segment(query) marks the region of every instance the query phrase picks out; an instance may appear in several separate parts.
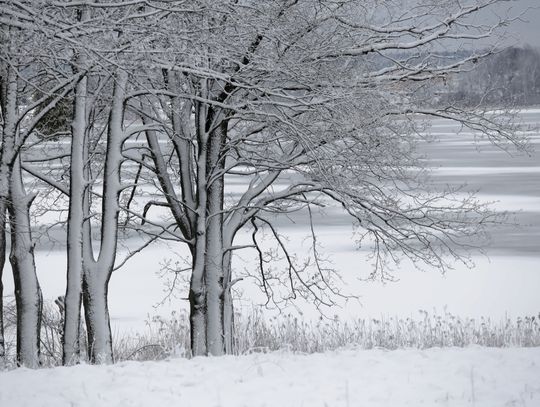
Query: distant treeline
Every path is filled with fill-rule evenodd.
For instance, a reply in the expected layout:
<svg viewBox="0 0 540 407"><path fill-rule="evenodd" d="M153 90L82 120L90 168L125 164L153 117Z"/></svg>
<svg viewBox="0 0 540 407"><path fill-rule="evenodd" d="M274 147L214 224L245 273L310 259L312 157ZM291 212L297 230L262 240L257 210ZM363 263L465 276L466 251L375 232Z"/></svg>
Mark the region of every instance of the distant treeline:
<svg viewBox="0 0 540 407"><path fill-rule="evenodd" d="M443 92L442 99L446 99L462 105L480 104L495 105L511 105L522 106L540 104L540 50L530 47L510 47L492 55L478 62L476 68L468 72L462 72L449 81Z"/></svg>

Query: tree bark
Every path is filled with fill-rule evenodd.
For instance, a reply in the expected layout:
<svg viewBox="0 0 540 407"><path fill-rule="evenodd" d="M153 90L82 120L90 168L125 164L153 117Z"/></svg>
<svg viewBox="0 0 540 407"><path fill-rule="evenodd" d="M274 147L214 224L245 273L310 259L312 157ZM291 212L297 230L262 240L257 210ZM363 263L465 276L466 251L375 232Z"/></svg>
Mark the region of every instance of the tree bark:
<svg viewBox="0 0 540 407"><path fill-rule="evenodd" d="M119 69L115 82L111 110L109 118L103 178L102 215L101 228L101 239L98 259L94 260L91 248L91 238L87 239L83 248L83 299L87 329L87 342L89 359L91 363L101 364L113 362L112 339L108 306L108 284L114 268L118 239L119 200L121 191L121 182L122 148L124 140L124 134L123 127L125 94L128 81L128 74ZM89 224L81 229L83 237L88 235ZM87 202L83 200L83 209L87 206Z"/></svg>
<svg viewBox="0 0 540 407"><path fill-rule="evenodd" d="M225 253L223 263L224 270L223 309L223 329L225 353L228 354L234 354L235 350L234 337L234 307L232 295L231 276L231 266L232 256L230 251Z"/></svg>
<svg viewBox="0 0 540 407"><path fill-rule="evenodd" d="M193 263L189 294L190 310L190 325L191 351L193 356L202 356L207 354L206 337L206 292L204 280L204 272L205 252L206 244L204 230L198 236Z"/></svg>
<svg viewBox="0 0 540 407"><path fill-rule="evenodd" d="M223 257L224 253L223 244L223 217L224 195L224 181L222 172L224 167L224 160L221 154L227 131L227 122L223 121L218 128L211 133L209 143L209 149L207 161L207 172L210 176L210 182L207 188L208 192L207 209L208 218L207 223L206 240L205 272L207 315L206 333L207 337L207 350L209 354L216 356L223 355L225 350L223 317L224 313L224 278Z"/></svg>
<svg viewBox="0 0 540 407"><path fill-rule="evenodd" d="M221 212L223 195L219 193L220 185L222 190L222 182L215 181L210 188L209 195L209 215L206 238L205 275L205 281L207 289L206 297L207 311L206 336L207 336L207 350L209 354L216 356L223 355L225 351L223 325L223 314L224 310L223 297L224 290L223 289L223 249L222 226L222 214Z"/></svg>
<svg viewBox="0 0 540 407"><path fill-rule="evenodd" d="M17 363L23 366L34 368L39 366L42 301L41 291L36 274L34 255L34 247L31 234L30 211L30 206L34 197L25 193L21 170L19 152L17 148L18 100L19 95L18 78L16 71L12 66L8 65L1 85L2 133L1 166L0 170L2 187L1 198L7 207L10 220L10 238L11 242L10 259L14 279L17 314ZM11 63L16 67L16 60L12 59Z"/></svg>
<svg viewBox="0 0 540 407"><path fill-rule="evenodd" d="M112 346L112 338L109 313L108 308L108 278L99 278L98 270L92 270L91 272L85 271L83 281L83 298L87 331L87 339L88 355L90 363L97 364L109 364L114 362Z"/></svg>
<svg viewBox="0 0 540 407"><path fill-rule="evenodd" d="M76 85L74 92L73 115L71 123L71 135L72 133L69 177L70 181L67 240L67 282L65 298L65 308L63 338L63 365L69 365L78 363L80 359L81 315L82 296L84 244L85 200L88 199L85 171L87 145L88 141L86 136L87 120L87 76L83 76ZM81 22L87 21L90 17L90 10L86 7L82 7L78 15ZM81 70L85 62L84 54L80 53L74 59Z"/></svg>
<svg viewBox="0 0 540 407"><path fill-rule="evenodd" d="M8 181L8 175L7 166L5 162L6 156L4 134L4 130L2 127L1 135L2 149L0 149L0 365L4 362L5 356L5 342L3 316L3 272L5 264L7 247L6 240L6 220L7 202L9 194ZM0 77L0 110L5 116L6 101L8 88L6 82Z"/></svg>
<svg viewBox="0 0 540 407"><path fill-rule="evenodd" d="M190 312L190 333L191 351L193 356L203 356L207 354L206 337L206 286L204 277L206 246L206 193L205 184L199 177L199 189L197 195L198 204L196 222L195 244L192 253L193 253L192 272L190 282L189 294ZM205 172L205 163L201 165L201 156L205 156L206 152L200 150L198 163L199 171L199 175ZM206 146L201 146L204 150Z"/></svg>
<svg viewBox="0 0 540 407"><path fill-rule="evenodd" d="M67 283L65 299L65 310L63 344L63 364L68 365L76 363L80 360L80 334L83 267L83 235L84 213L84 201L88 196L85 192L85 167L86 119L86 88L87 80L84 76L77 85L75 92L74 113L72 123L71 158L70 163L70 185L67 242L67 257L68 261L67 274Z"/></svg>
<svg viewBox="0 0 540 407"><path fill-rule="evenodd" d="M197 171L197 191L196 198L197 202L196 215L196 223L195 242L193 250L193 256L192 273L190 281L189 299L190 305L190 322L191 350L193 356L199 356L206 355L207 351L206 344L206 293L204 275L206 244L206 204L207 200L206 181L207 139L204 127L205 117L204 109L200 104L196 104L196 117L198 140Z"/></svg>
<svg viewBox="0 0 540 407"><path fill-rule="evenodd" d="M7 248L6 241L6 233L5 229L6 223L6 203L4 199L0 197L0 369L5 361L5 338L4 334L3 309L3 273L6 257L6 252Z"/></svg>
<svg viewBox="0 0 540 407"><path fill-rule="evenodd" d="M39 367L41 318L42 312L42 295L36 273L34 257L34 246L31 235L30 215L29 211L33 198L25 193L23 185L20 164L20 158L17 158L12 168L10 180L10 196L9 207L11 234L11 245L10 260L14 278L17 315L17 361L19 365L31 368Z"/></svg>

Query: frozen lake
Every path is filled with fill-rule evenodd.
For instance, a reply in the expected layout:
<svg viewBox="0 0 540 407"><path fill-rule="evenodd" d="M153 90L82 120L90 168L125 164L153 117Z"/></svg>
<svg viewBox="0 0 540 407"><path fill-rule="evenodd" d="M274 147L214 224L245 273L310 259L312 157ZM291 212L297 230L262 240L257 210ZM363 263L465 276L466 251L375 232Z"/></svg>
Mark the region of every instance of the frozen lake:
<svg viewBox="0 0 540 407"><path fill-rule="evenodd" d="M493 201L497 210L518 211L514 219L518 225L506 225L493 230L491 244L485 249L489 257L479 256L475 258L475 267L470 269L458 264L444 276L437 270L417 270L404 262L393 273L399 281L384 284L377 281L369 282L361 279L369 274L371 267L365 252L357 251L353 242L351 221L337 208L328 208L316 218L318 238L336 269L341 271L348 291L359 295L359 301L342 302L341 307L325 311L330 316L336 314L344 318L391 316L416 316L419 309L474 317L483 316L499 319L509 316L530 315L540 312L540 169L540 134L533 133L532 140L535 150L532 155L505 152L485 142L473 144L474 135L470 133L456 134L456 126L442 120L434 120L432 130L435 135L435 141L425 146L424 150L434 170L434 183L441 185L460 185L466 182L468 190L479 190L478 197L485 201ZM182 246L162 243L149 248L128 262L125 267L113 274L110 289L110 307L114 330L141 329L149 315L159 314L167 315L174 309L187 309L187 291L180 289L170 298L160 305L167 292L166 283L172 276L159 277L160 271L166 262L176 263L186 251ZM65 253L57 247L37 247L36 256L39 276L45 299L53 299L65 292ZM300 214L292 218L284 218L280 223L282 233L287 235L294 250L300 255L306 252L306 239L310 233L305 214ZM251 281L247 279L236 285L243 294L238 304L249 308L264 302L264 297L257 293ZM256 255L250 251L243 251L234 260L234 268L239 272L256 270ZM531 110L523 113L522 117L525 123L535 126L540 125L540 110ZM317 312L312 305L298 301L297 306L307 316L318 316ZM9 266L5 270L5 294L10 295L13 289ZM233 185L234 192L243 186ZM296 312L293 308L284 312Z"/></svg>

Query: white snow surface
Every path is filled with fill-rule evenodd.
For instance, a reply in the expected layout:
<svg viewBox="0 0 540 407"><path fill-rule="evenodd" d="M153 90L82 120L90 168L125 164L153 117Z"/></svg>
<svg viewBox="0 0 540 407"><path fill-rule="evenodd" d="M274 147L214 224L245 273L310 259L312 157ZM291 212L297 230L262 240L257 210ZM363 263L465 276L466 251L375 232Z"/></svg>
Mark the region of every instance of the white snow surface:
<svg viewBox="0 0 540 407"><path fill-rule="evenodd" d="M4 407L73 406L120 406L275 407L323 407L368 406L373 407L428 406L473 406L477 407L540 406L540 348L491 348L471 347L419 350L345 350L320 354L304 355L285 352L214 358L174 359L158 362L126 362L111 366L96 366L84 365L37 370L21 369L0 373L0 405Z"/></svg>

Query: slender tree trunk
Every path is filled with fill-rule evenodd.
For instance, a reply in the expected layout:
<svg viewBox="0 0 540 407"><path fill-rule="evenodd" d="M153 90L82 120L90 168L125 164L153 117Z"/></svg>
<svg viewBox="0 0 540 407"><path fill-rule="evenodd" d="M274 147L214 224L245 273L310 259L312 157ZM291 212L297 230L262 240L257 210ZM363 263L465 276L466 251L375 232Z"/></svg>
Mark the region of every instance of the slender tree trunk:
<svg viewBox="0 0 540 407"><path fill-rule="evenodd" d="M108 285L109 279L99 274L103 270L98 270L93 267L87 269L86 266L83 281L83 298L87 331L87 341L89 362L96 364L108 364L113 363L112 337L108 307Z"/></svg>
<svg viewBox="0 0 540 407"><path fill-rule="evenodd" d="M227 354L234 354L235 350L234 337L234 307L231 289L231 266L232 256L230 251L225 253L223 262L224 272L223 306L223 329L225 352Z"/></svg>
<svg viewBox="0 0 540 407"><path fill-rule="evenodd" d="M70 162L70 184L67 241L67 282L65 298L65 306L63 344L63 365L77 364L80 359L81 318L84 246L83 230L85 211L85 199L89 199L86 193L85 166L85 161L88 141L86 136L87 118L87 77L83 76L76 85L74 92L73 117L71 123L72 136ZM79 14L79 19L82 23L90 18L90 10L86 7L82 7ZM77 66L82 67L86 61L82 53L75 58Z"/></svg>
<svg viewBox="0 0 540 407"><path fill-rule="evenodd" d="M204 234L196 240L195 251L192 274L190 282L189 300L190 304L190 324L191 350L193 356L202 356L207 354L206 337L206 292L204 280L204 267L206 242L204 238Z"/></svg>
<svg viewBox="0 0 540 407"><path fill-rule="evenodd" d="M196 212L196 228L194 237L195 241L192 252L193 260L189 294L190 310L190 320L191 350L193 356L201 356L207 354L206 327L206 295L205 272L206 239L206 226L207 218L206 214L207 196L207 167L208 145L208 135L205 128L206 120L206 107L202 104L198 102L195 106L195 117L198 149L197 153L196 198L197 205Z"/></svg>
<svg viewBox="0 0 540 407"><path fill-rule="evenodd" d="M195 225L195 215L193 211L195 205L194 190L194 178L193 169L191 164L193 151L191 130L189 125L193 106L192 102L186 99L181 102L181 97L171 97L172 117L172 124L174 132L172 139L175 151L179 161L180 179L183 201L188 209L186 213L191 225ZM167 76L168 87L174 94L178 94L182 93L178 78L178 72L168 71Z"/></svg>
<svg viewBox="0 0 540 407"><path fill-rule="evenodd" d="M6 227L7 221L6 217L7 205L9 194L7 156L5 134L5 127L6 123L4 119L2 129L0 130L2 147L0 150L0 369L5 361L5 343L3 315L4 311L3 304L3 273L5 264L7 248ZM8 84L5 79L10 78L0 78L0 110L4 116L7 110ZM15 83L15 91L16 89L16 81Z"/></svg>
<svg viewBox="0 0 540 407"><path fill-rule="evenodd" d="M206 143L202 139L199 143L198 162L197 161L198 170L198 177L197 200L198 204L197 211L195 242L193 253L193 262L189 293L190 311L190 320L191 350L193 356L199 356L206 355L207 350L206 345L206 293L204 277L204 271L206 247L206 202L207 198L206 189Z"/></svg>
<svg viewBox="0 0 540 407"><path fill-rule="evenodd" d="M3 308L3 272L5 263L7 246L6 243L6 233L5 229L6 223L6 203L4 199L0 197L0 369L5 361L5 339L4 335Z"/></svg>
<svg viewBox="0 0 540 407"><path fill-rule="evenodd" d="M209 354L216 356L222 355L225 351L223 325L223 314L224 310L223 303L223 277L223 239L222 232L223 184L222 180L220 179L214 181L209 188L208 199L208 217L206 239L205 274L205 281L207 289L206 297L207 311L206 336L207 336L207 350Z"/></svg>
<svg viewBox="0 0 540 407"><path fill-rule="evenodd" d="M216 356L223 355L225 351L223 316L224 312L224 278L223 257L224 253L223 246L223 220L224 178L220 173L225 165L220 154L226 133L227 123L225 122L210 135L208 159L208 174L210 174L210 183L207 188L208 192L207 211L208 216L206 238L205 272L207 315L206 333L207 337L207 350L209 354Z"/></svg>
<svg viewBox="0 0 540 407"><path fill-rule="evenodd" d="M19 158L17 158L12 168L10 180L10 197L9 206L11 233L11 245L10 260L14 277L17 314L17 360L19 365L34 368L39 367L40 345L40 335L42 308L42 296L36 273L34 257L34 245L32 241L29 209L34 197L26 194L22 183L22 177Z"/></svg>
<svg viewBox="0 0 540 407"><path fill-rule="evenodd" d="M65 299L65 311L63 345L63 365L76 364L80 358L80 345L81 305L83 270L83 234L84 212L84 201L88 196L85 192L85 171L86 115L86 86L87 80L84 76L77 85L75 93L74 113L72 123L72 130L70 172L70 187L67 240L67 256L68 260L67 275L67 283Z"/></svg>
<svg viewBox="0 0 540 407"><path fill-rule="evenodd" d="M8 181L8 175L7 166L5 163L6 156L4 134L4 128L0 129L2 147L0 150L0 369L5 359L5 342L3 316L3 272L5 264L7 247L6 236L6 220L7 202L9 194ZM0 78L0 111L4 112L6 107L7 85L3 78Z"/></svg>
<svg viewBox="0 0 540 407"><path fill-rule="evenodd" d="M1 235L2 243L0 249L2 251L1 255L0 282L0 317L1 349L2 357L5 357L5 345L3 315L3 284L2 276L6 258L7 245L6 236L6 212L9 208L10 190L9 180L11 175L11 162L15 153L15 136L17 112L17 97L18 89L17 78L13 69L8 68L5 77L0 77L0 109L2 116L1 142L0 155L0 183Z"/></svg>
<svg viewBox="0 0 540 407"><path fill-rule="evenodd" d="M207 250L205 258L205 281L207 289L206 295L207 313L206 333L207 339L207 350L209 354L216 356L223 355L225 351L223 325L223 314L224 310L223 297L223 249L221 229L221 215L215 214L214 217L209 219L207 231ZM220 204L217 203L210 203L210 207ZM210 199L214 198L210 195Z"/></svg>

